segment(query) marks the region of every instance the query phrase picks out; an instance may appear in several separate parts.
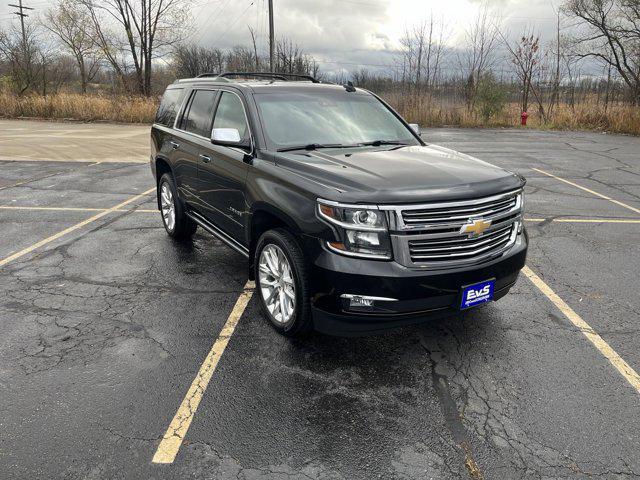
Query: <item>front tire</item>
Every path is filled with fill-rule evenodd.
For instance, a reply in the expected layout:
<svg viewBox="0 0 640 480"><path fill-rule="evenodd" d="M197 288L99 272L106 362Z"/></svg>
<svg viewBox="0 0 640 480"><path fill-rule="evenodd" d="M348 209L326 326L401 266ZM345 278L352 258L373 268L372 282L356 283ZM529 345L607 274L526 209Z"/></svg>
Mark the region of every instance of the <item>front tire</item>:
<svg viewBox="0 0 640 480"><path fill-rule="evenodd" d="M276 331L285 336L292 337L310 330L312 325L309 297L308 282L303 254L294 237L287 231L283 229L274 229L263 234L258 241L254 259L256 287L262 312Z"/></svg>
<svg viewBox="0 0 640 480"><path fill-rule="evenodd" d="M165 173L160 179L158 183L158 198L163 224L168 235L176 239L182 240L191 238L197 228L197 224L187 217L182 203L178 196L176 188L171 174Z"/></svg>

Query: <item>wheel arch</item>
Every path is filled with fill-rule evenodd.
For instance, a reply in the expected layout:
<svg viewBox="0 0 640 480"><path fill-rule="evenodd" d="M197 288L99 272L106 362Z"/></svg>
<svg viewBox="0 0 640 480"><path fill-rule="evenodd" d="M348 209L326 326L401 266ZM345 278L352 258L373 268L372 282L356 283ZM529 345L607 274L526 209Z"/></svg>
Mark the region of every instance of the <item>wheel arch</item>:
<svg viewBox="0 0 640 480"><path fill-rule="evenodd" d="M173 177L175 183L175 176L171 165L169 161L165 158L161 156L157 156L155 161L156 187L156 194L157 206L159 210L161 208L160 203L160 199L158 187L160 180L165 173L170 173Z"/></svg>
<svg viewBox="0 0 640 480"><path fill-rule="evenodd" d="M254 280L254 259L256 246L261 235L267 231L276 228L283 228L289 231L298 241L303 232L291 217L281 210L267 203L261 203L253 207L247 230L247 243L249 247L249 260L250 266L249 270L250 278Z"/></svg>

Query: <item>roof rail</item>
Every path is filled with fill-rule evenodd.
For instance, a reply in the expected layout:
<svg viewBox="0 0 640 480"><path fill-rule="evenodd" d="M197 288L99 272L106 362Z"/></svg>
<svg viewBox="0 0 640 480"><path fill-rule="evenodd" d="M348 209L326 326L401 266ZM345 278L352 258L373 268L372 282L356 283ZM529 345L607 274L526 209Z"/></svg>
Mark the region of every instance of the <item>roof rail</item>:
<svg viewBox="0 0 640 480"><path fill-rule="evenodd" d="M288 81L298 79L310 81L313 83L320 83L320 81L314 77L310 75L297 74L279 73L257 72L226 72L222 73L205 73L197 76L196 78L208 78L213 77L228 78L247 77L271 79L275 79L284 81Z"/></svg>

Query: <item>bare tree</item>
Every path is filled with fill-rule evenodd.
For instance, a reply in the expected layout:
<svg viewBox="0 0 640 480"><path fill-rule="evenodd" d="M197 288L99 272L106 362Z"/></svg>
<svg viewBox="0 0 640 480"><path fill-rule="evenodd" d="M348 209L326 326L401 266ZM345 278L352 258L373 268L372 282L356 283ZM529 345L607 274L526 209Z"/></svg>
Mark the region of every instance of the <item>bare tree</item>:
<svg viewBox="0 0 640 480"><path fill-rule="evenodd" d="M527 112L531 93L535 96L542 114L544 117L545 111L539 96L533 84L534 78L538 78L541 71L542 63L542 57L539 37L530 32L521 37L518 41L512 44L505 36L501 35L504 44L508 52L509 58L515 69L515 73L519 80L521 85L521 106L523 112Z"/></svg>
<svg viewBox="0 0 640 480"><path fill-rule="evenodd" d="M90 33L91 29L91 18L85 9L74 0L60 0L58 4L45 13L45 19L42 23L43 27L55 34L62 44L71 54L75 59L79 72L82 92L86 93L88 84L95 76L99 68L99 58L97 54L97 45Z"/></svg>
<svg viewBox="0 0 640 480"><path fill-rule="evenodd" d="M236 46L227 52L225 59L225 66L224 70L240 72L245 71L250 71L254 70L255 60L253 51L249 48L240 46Z"/></svg>
<svg viewBox="0 0 640 480"><path fill-rule="evenodd" d="M24 36L20 29L14 26L7 31L0 31L0 56L9 66L10 75L16 92L20 95L24 94L29 90L36 87L40 79L40 70L42 65L39 61L42 57L42 53L40 47L40 41L37 34L37 30L35 25L29 23L25 25Z"/></svg>
<svg viewBox="0 0 640 480"><path fill-rule="evenodd" d="M276 42L275 49L275 63L274 71L279 73L300 74L312 74L317 73L318 68L317 63L313 58L305 54L299 45L287 38L281 38Z"/></svg>
<svg viewBox="0 0 640 480"><path fill-rule="evenodd" d="M62 87L70 81L79 77L77 70L77 65L75 60L72 56L66 55L55 54L51 48L48 52L44 52L42 59L42 90L43 94L54 93L58 92Z"/></svg>
<svg viewBox="0 0 640 480"><path fill-rule="evenodd" d="M561 50L563 43L561 39L561 20L560 11L556 11L556 38L555 42L552 46L554 51L555 59L554 57L555 71L553 81L553 86L549 102L548 111L550 115L553 111L554 107L559 103L559 95L561 79L561 59L562 55Z"/></svg>
<svg viewBox="0 0 640 480"><path fill-rule="evenodd" d="M255 60L255 69L256 71L260 71L260 61L258 53L256 37L256 33L254 29L250 26L248 26L248 27L251 37Z"/></svg>
<svg viewBox="0 0 640 480"><path fill-rule="evenodd" d="M572 17L584 22L584 27L575 34L574 39L577 55L583 58L592 57L615 69L629 89L633 103L640 106L640 2L636 0L568 0L565 6L565 11Z"/></svg>
<svg viewBox="0 0 640 480"><path fill-rule="evenodd" d="M189 8L193 0L76 0L84 6L92 22L94 37L107 59L118 74L124 78L129 66L127 60L132 64L138 92L145 95L151 95L153 61L160 55L166 53L182 38L189 15ZM110 28L113 24L117 29Z"/></svg>
<svg viewBox="0 0 640 480"><path fill-rule="evenodd" d="M259 70L260 65L268 65L268 59L258 56L256 60L256 50L247 47L237 46L228 50L214 49L198 46L193 45L179 45L175 47L172 59L172 65L178 77L194 77L202 73L228 71L235 72ZM307 55L295 44L289 40L285 39L277 42L276 71L281 73L304 74L310 74L315 76L319 73L318 64L312 57Z"/></svg>
<svg viewBox="0 0 640 480"><path fill-rule="evenodd" d="M204 73L222 72L225 69L224 52L218 49L210 49L191 44L193 45L178 45L174 50L172 61L175 72L178 78L192 78Z"/></svg>
<svg viewBox="0 0 640 480"><path fill-rule="evenodd" d="M495 11L490 6L486 0L481 6L471 26L464 31L465 39L462 53L457 56L465 81L465 99L470 110L474 109L480 81L486 73L494 67L496 59L496 47L498 43L500 24L496 17Z"/></svg>
<svg viewBox="0 0 640 480"><path fill-rule="evenodd" d="M402 48L401 68L403 78L414 85L417 92L423 87L429 88L434 85L440 74L444 48L444 27L441 22L435 22L432 15L428 22L424 21L410 29L406 30L400 41Z"/></svg>

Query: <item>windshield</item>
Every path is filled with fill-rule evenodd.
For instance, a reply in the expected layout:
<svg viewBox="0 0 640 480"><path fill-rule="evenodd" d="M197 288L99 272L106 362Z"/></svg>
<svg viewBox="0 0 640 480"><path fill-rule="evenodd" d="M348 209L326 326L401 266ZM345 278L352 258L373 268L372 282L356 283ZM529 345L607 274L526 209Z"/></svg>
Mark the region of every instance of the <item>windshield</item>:
<svg viewBox="0 0 640 480"><path fill-rule="evenodd" d="M340 91L320 91L311 93L280 93L256 94L255 98L263 121L265 133L274 149L278 150L292 147L310 145L338 145L351 146L363 143L378 142L393 142L410 145L420 145L415 137L385 105L371 95Z"/></svg>

